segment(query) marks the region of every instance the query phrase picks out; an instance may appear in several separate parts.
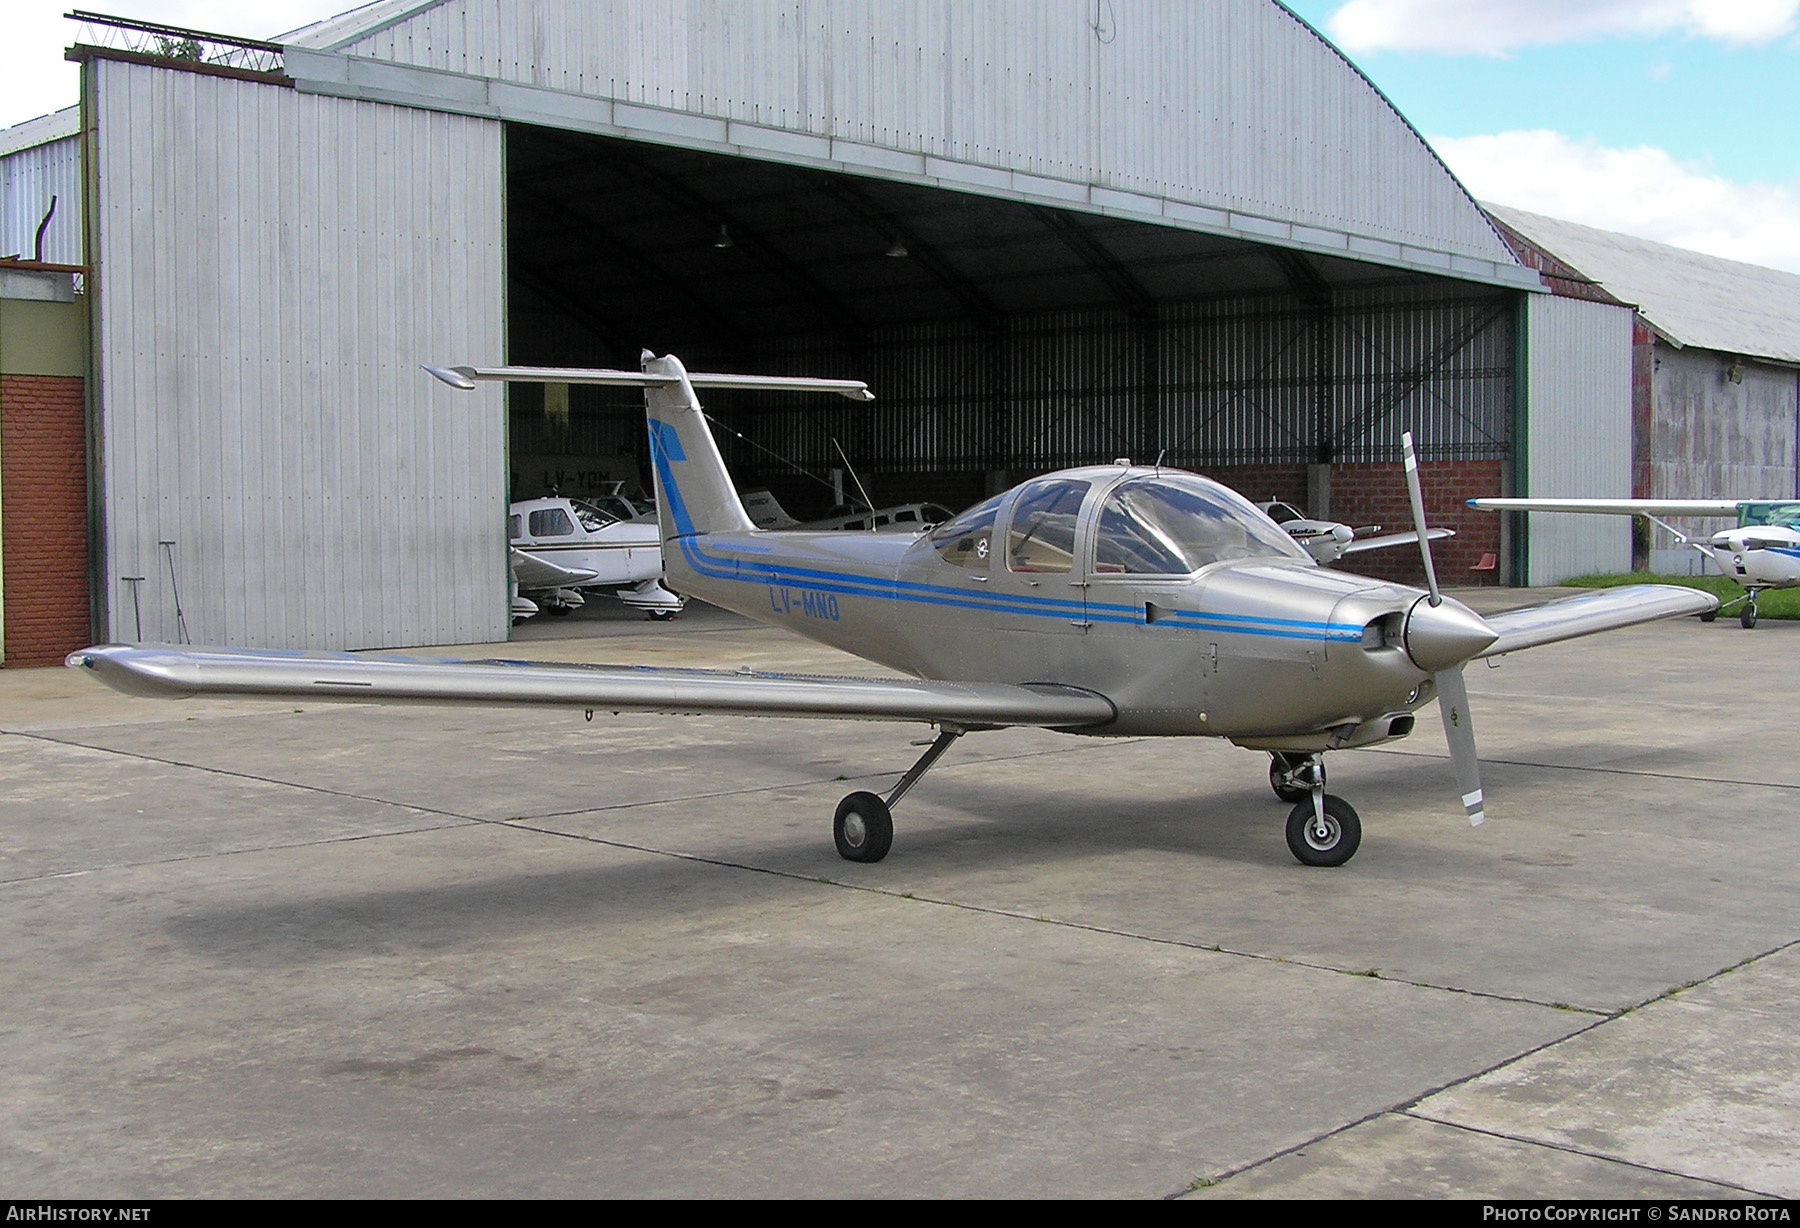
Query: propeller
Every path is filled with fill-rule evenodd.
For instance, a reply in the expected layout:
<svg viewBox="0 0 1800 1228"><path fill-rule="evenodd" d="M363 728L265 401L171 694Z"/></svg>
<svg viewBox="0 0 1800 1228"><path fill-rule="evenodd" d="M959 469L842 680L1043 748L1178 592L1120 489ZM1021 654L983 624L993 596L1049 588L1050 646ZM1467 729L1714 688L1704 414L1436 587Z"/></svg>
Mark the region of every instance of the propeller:
<svg viewBox="0 0 1800 1228"><path fill-rule="evenodd" d="M1443 724L1462 801L1471 826L1480 826L1485 817L1477 751L1463 669L1464 663L1497 637L1479 616L1454 602L1447 609L1437 583L1429 542L1415 448L1411 432L1402 435L1411 512L1424 564L1428 593L1407 615L1406 649L1417 665L1433 673Z"/></svg>

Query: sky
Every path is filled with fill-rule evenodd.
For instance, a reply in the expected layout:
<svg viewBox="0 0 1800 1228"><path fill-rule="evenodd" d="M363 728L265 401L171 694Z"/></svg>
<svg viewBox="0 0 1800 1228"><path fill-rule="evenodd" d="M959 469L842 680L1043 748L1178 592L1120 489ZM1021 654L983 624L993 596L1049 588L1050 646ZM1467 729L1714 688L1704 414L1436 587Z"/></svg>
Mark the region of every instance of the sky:
<svg viewBox="0 0 1800 1228"><path fill-rule="evenodd" d="M1288 0L1289 7L1335 42L1421 132L1476 198L1800 273L1800 14L1800 0ZM0 38L0 127L72 104L78 91L74 67L61 58L77 27L60 16L73 5L42 0L5 0L4 38ZM346 0L87 0L102 11L204 30L267 38L353 6Z"/></svg>

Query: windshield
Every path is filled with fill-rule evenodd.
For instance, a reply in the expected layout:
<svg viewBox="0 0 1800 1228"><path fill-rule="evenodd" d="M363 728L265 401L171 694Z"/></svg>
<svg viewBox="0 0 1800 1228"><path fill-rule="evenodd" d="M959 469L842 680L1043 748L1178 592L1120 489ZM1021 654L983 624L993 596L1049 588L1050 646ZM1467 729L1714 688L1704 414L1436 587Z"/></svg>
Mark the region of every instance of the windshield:
<svg viewBox="0 0 1800 1228"><path fill-rule="evenodd" d="M931 533L929 538L938 554L948 563L979 572L987 571L992 532L1001 497L996 496L954 518Z"/></svg>
<svg viewBox="0 0 1800 1228"><path fill-rule="evenodd" d="M1098 521L1094 571L1098 574L1187 574L1218 561L1253 558L1273 558L1312 562L1311 557L1285 532L1270 523L1251 503L1221 486L1195 474L1165 474L1126 481L1107 496Z"/></svg>
<svg viewBox="0 0 1800 1228"><path fill-rule="evenodd" d="M584 501L571 501L571 506L583 529L588 532L595 532L620 519Z"/></svg>
<svg viewBox="0 0 1800 1228"><path fill-rule="evenodd" d="M1747 502L1740 507L1740 527L1769 526L1800 528L1800 502L1784 501L1780 502Z"/></svg>

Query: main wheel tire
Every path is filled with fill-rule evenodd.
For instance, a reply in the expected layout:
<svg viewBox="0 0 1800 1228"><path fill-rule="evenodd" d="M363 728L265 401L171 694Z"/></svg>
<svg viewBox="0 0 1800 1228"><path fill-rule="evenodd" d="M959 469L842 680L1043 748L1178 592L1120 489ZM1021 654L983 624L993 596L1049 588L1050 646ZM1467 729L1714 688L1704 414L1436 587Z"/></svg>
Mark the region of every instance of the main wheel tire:
<svg viewBox="0 0 1800 1228"><path fill-rule="evenodd" d="M1327 794L1322 801L1327 833L1322 839L1314 829L1315 815L1310 796L1292 809L1286 823L1286 837L1289 848L1298 861L1308 866L1333 867L1346 863L1359 848L1361 833L1359 816L1353 807L1341 797Z"/></svg>
<svg viewBox="0 0 1800 1228"><path fill-rule="evenodd" d="M833 827L834 841L841 857L852 862L873 863L882 860L891 848L893 833L891 811L880 795L859 791L842 798L835 815Z"/></svg>
<svg viewBox="0 0 1800 1228"><path fill-rule="evenodd" d="M1715 621L1719 612L1715 609L1704 612L1698 616L1703 623L1711 623Z"/></svg>
<svg viewBox="0 0 1800 1228"><path fill-rule="evenodd" d="M669 610L650 610L645 612L652 621L670 621L677 617L679 611Z"/></svg>
<svg viewBox="0 0 1800 1228"><path fill-rule="evenodd" d="M543 607L546 612L554 617L565 617L570 615L574 611L571 605L547 605Z"/></svg>
<svg viewBox="0 0 1800 1228"><path fill-rule="evenodd" d="M1756 605L1752 602L1745 605L1740 613L1740 625L1747 630L1752 629L1757 625L1759 614Z"/></svg>
<svg viewBox="0 0 1800 1228"><path fill-rule="evenodd" d="M1290 782L1288 776L1298 764L1282 752L1271 752L1269 779L1272 790L1281 801L1295 803L1311 798L1310 789ZM1325 781L1325 769L1322 761L1318 767L1321 786Z"/></svg>

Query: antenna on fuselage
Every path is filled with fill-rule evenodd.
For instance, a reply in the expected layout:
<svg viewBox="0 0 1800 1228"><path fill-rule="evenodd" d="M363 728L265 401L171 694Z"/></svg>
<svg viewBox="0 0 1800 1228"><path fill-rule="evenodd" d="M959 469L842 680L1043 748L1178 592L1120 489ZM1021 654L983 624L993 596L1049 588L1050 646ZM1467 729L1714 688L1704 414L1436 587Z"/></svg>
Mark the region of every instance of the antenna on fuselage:
<svg viewBox="0 0 1800 1228"><path fill-rule="evenodd" d="M864 506L873 512L874 505L855 470L837 439L833 437L832 442L857 488L864 502ZM872 517L869 524L872 531L875 526Z"/></svg>

